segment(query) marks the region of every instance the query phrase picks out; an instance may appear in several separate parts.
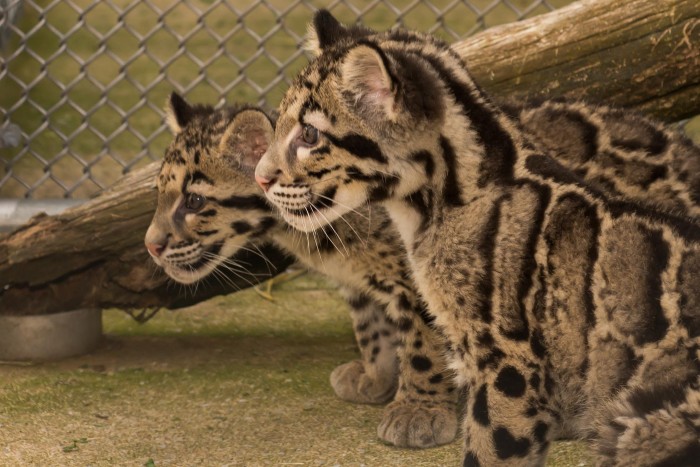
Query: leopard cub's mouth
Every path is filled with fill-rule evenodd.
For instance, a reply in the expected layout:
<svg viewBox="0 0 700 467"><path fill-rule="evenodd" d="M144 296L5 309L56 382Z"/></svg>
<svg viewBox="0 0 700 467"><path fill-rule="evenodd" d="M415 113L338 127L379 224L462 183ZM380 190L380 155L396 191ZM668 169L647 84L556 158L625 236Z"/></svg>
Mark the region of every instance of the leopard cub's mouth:
<svg viewBox="0 0 700 467"><path fill-rule="evenodd" d="M180 283L187 284L192 284L202 279L212 272L223 260L219 257L219 253L222 247L222 243L216 243L206 247L201 247L194 251L187 253L174 253L164 258L161 258L160 264L168 276Z"/></svg>

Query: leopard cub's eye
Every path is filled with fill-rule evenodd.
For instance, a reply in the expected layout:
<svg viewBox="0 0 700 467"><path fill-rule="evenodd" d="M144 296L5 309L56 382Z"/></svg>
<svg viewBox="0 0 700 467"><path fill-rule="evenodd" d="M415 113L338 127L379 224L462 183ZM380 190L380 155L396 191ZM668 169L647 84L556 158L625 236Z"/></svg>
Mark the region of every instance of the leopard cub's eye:
<svg viewBox="0 0 700 467"><path fill-rule="evenodd" d="M305 143L309 145L315 145L318 141L319 134L318 129L308 124L303 126L302 133L302 138Z"/></svg>
<svg viewBox="0 0 700 467"><path fill-rule="evenodd" d="M207 199L203 196L195 193L188 194L185 202L185 206L188 210L195 211L201 209Z"/></svg>

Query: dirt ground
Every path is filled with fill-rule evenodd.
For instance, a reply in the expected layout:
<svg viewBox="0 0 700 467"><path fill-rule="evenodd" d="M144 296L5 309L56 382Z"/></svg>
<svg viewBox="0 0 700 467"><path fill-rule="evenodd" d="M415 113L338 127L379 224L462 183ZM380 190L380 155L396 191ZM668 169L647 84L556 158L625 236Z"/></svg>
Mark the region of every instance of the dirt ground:
<svg viewBox="0 0 700 467"><path fill-rule="evenodd" d="M333 367L357 357L346 306L330 284L315 276L309 274L274 288L274 302L267 301L251 290L215 299L185 310L160 312L154 319L141 326L121 311L111 310L104 312L105 342L90 355L42 364L0 363L0 466L235 466L297 465L302 466L457 466L460 462L460 442L424 451L399 449L380 443L375 434L383 407L352 405L336 398L327 379ZM584 444L560 441L553 446L548 466L583 466L594 465Z"/></svg>

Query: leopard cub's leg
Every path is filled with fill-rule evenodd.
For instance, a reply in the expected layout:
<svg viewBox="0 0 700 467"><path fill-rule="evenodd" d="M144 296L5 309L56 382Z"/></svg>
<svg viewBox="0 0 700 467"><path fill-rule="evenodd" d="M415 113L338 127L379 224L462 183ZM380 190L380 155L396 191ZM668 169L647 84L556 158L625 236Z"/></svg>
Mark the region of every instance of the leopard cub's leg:
<svg viewBox="0 0 700 467"><path fill-rule="evenodd" d="M458 427L457 414L457 392L454 387L452 375L446 368L445 355L446 351L445 342L441 334L428 324L427 315L420 305L401 298L401 293L398 299L387 308L392 318L397 320L402 336L402 344L398 350L400 364L399 385L394 401L386 407L378 429L378 435L382 440L400 447L425 448L449 443L455 439Z"/></svg>
<svg viewBox="0 0 700 467"><path fill-rule="evenodd" d="M354 331L361 355L361 359L355 360L336 367L330 377L331 384L338 397L349 402L372 404L380 404L389 401L396 392L397 384L398 362L396 352L398 341L396 324L387 318L384 306L364 294L346 289L341 289L350 304Z"/></svg>
<svg viewBox="0 0 700 467"><path fill-rule="evenodd" d="M554 390L553 381L540 362L522 358L524 352L515 358L504 355L495 350L481 358L472 378L467 375L466 380L470 383L463 422L463 429L465 444L465 456L463 465L467 467L488 466L537 466L544 465L549 444L557 436L559 413L552 404L551 395Z"/></svg>

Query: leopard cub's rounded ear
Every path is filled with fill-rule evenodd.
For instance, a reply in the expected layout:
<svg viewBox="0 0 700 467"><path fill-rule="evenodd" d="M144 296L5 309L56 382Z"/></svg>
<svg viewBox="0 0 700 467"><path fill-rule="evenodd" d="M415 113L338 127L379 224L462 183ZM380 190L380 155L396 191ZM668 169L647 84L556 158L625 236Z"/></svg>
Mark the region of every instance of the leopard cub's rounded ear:
<svg viewBox="0 0 700 467"><path fill-rule="evenodd" d="M372 121L378 118L394 121L397 117L394 79L389 68L389 61L382 51L365 45L359 45L350 50L343 62L341 68L341 76L344 94L351 96L349 102L361 116Z"/></svg>
<svg viewBox="0 0 700 467"><path fill-rule="evenodd" d="M274 129L269 118L263 111L255 109L247 109L238 113L228 125L221 140L219 148L223 158L236 164L247 173L253 173L257 164L267 150L274 136Z"/></svg>

